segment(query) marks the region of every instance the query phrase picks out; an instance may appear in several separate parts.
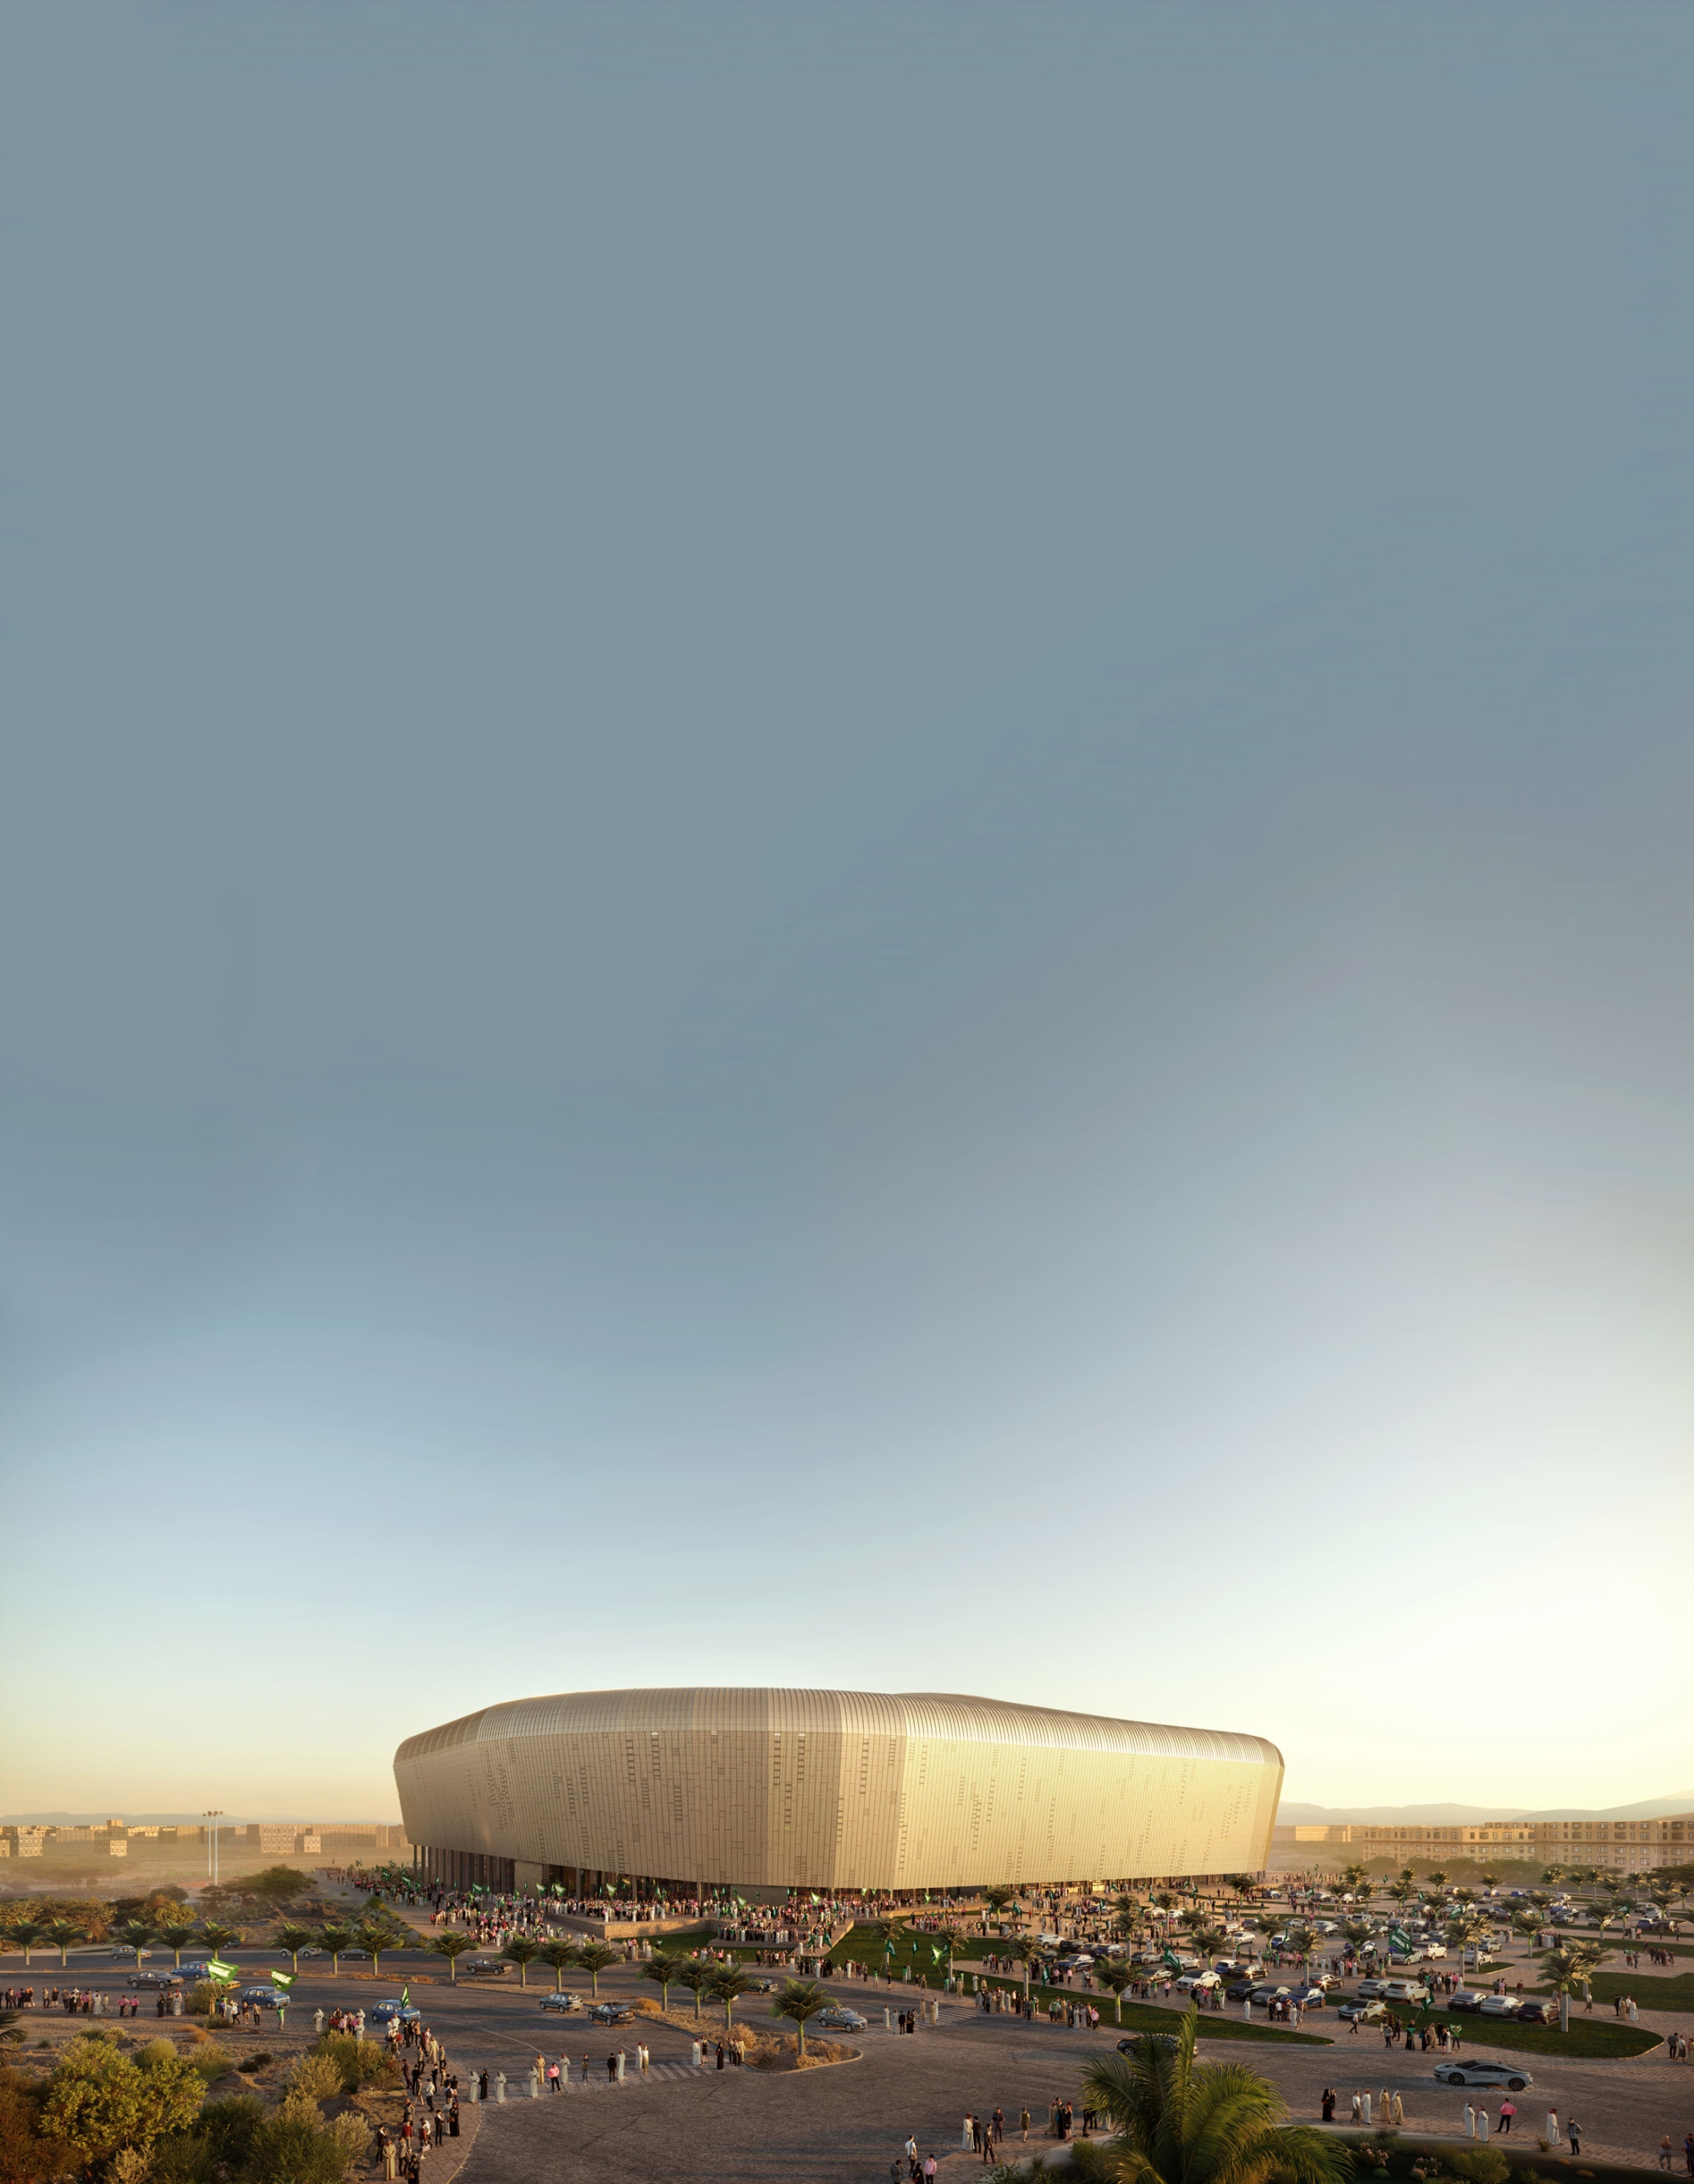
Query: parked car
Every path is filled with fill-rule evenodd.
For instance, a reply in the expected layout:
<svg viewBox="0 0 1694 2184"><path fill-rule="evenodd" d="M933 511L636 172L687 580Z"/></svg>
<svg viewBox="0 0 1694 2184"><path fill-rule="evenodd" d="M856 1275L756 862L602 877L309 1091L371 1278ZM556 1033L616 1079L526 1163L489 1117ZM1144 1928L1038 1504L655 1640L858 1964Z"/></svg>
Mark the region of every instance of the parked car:
<svg viewBox="0 0 1694 2184"><path fill-rule="evenodd" d="M1231 1982L1224 1987L1224 1998L1229 2002L1237 2003L1251 1998L1258 1984L1257 1979L1243 1977Z"/></svg>
<svg viewBox="0 0 1694 2184"><path fill-rule="evenodd" d="M1520 2009L1520 1999L1514 1993L1485 1995L1479 2003L1478 2014L1493 2016L1517 2016Z"/></svg>
<svg viewBox="0 0 1694 2184"><path fill-rule="evenodd" d="M166 1989L180 1986L181 1982L181 1975L174 1971L155 1970L138 1972L131 1983L138 1987L149 1987Z"/></svg>
<svg viewBox="0 0 1694 2184"><path fill-rule="evenodd" d="M1445 1942L1433 1937L1427 1938L1418 1937L1417 1943L1417 1952L1419 1956L1429 1959L1445 1958L1448 1953Z"/></svg>
<svg viewBox="0 0 1694 2184"><path fill-rule="evenodd" d="M566 1991L560 1991L543 1996L539 2007L544 2011L567 2014L582 2008L582 2003L581 1996Z"/></svg>
<svg viewBox="0 0 1694 2184"><path fill-rule="evenodd" d="M1433 2074L1437 2081L1453 2086L1504 2086L1516 2093L1534 2084L1532 2076L1520 2067L1469 2058L1437 2063Z"/></svg>
<svg viewBox="0 0 1694 2184"><path fill-rule="evenodd" d="M1542 2024L1557 2024L1558 2013L1555 2003L1538 1998L1527 1997L1521 2002L1518 2014L1518 2021Z"/></svg>
<svg viewBox="0 0 1694 2184"><path fill-rule="evenodd" d="M1429 1990L1423 1982L1394 1977L1382 1983L1382 1997L1391 2002L1423 2003L1429 2000Z"/></svg>
<svg viewBox="0 0 1694 2184"><path fill-rule="evenodd" d="M1444 2005L1449 2011L1477 2013L1486 1997L1480 1991L1460 1988L1446 1997Z"/></svg>
<svg viewBox="0 0 1694 2184"><path fill-rule="evenodd" d="M281 2009L287 2007L288 1997L267 1985L250 1986L242 1990L240 1998L243 2003L265 2008Z"/></svg>
<svg viewBox="0 0 1694 2184"><path fill-rule="evenodd" d="M1176 1989L1180 1992L1209 1992L1222 1986L1222 1979L1215 1970L1195 1970L1182 1974L1174 1982Z"/></svg>
<svg viewBox="0 0 1694 2184"><path fill-rule="evenodd" d="M861 2032L867 2029L868 2020L856 2011L844 2005L838 2005L824 2009L810 2021L816 2030Z"/></svg>
<svg viewBox="0 0 1694 2184"><path fill-rule="evenodd" d="M1302 2008L1319 2008L1325 2005L1329 1998L1325 1989L1322 1985L1296 1986L1289 1997L1294 2004Z"/></svg>
<svg viewBox="0 0 1694 2184"><path fill-rule="evenodd" d="M1249 1998L1257 2005L1275 2000L1287 1999L1292 1991L1289 1986L1266 1981L1256 1983L1251 1991Z"/></svg>
<svg viewBox="0 0 1694 2184"><path fill-rule="evenodd" d="M1381 1979L1369 1976L1360 1981L1357 1991L1359 1998L1363 2000L1381 1999L1385 1995L1389 1983Z"/></svg>
<svg viewBox="0 0 1694 2184"><path fill-rule="evenodd" d="M404 2025L420 2020L421 2012L402 2002L398 1997L378 2002L367 2011L367 2021L376 2024L385 2024L398 2020Z"/></svg>
<svg viewBox="0 0 1694 2184"><path fill-rule="evenodd" d="M468 1959L461 1968L460 1976L490 1977L502 1977L513 1968L509 1961L498 1958L480 1958Z"/></svg>
<svg viewBox="0 0 1694 2184"><path fill-rule="evenodd" d="M1350 2022L1375 2021L1386 2018L1389 2014L1387 2004L1379 2000L1356 1998L1341 2003L1338 2009L1339 2018Z"/></svg>
<svg viewBox="0 0 1694 2184"><path fill-rule="evenodd" d="M602 2025L620 2025L632 2021L632 2012L629 2006L621 2003L608 2001L592 2004L587 2013L588 2020Z"/></svg>

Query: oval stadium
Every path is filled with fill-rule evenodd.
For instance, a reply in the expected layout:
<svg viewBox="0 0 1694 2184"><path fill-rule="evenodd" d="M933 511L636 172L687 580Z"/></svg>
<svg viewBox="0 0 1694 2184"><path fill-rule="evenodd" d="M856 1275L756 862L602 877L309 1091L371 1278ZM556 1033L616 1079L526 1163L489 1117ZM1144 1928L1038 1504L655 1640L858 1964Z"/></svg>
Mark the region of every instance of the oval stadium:
<svg viewBox="0 0 1694 2184"><path fill-rule="evenodd" d="M425 1869L449 1885L511 1888L555 1880L583 1892L616 1880L685 1896L719 1889L906 1892L1259 1872L1266 1866L1284 1769L1279 1749L1257 1735L1145 1723L967 1696L760 1688L670 1688L560 1694L497 1703L405 1740L393 1762L406 1831Z"/></svg>

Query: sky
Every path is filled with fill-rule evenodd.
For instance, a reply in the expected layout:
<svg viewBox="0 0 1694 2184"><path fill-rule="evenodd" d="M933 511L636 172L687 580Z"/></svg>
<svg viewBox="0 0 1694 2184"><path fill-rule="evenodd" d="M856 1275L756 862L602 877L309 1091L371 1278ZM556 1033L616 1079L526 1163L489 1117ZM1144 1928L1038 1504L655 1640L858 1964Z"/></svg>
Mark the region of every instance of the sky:
<svg viewBox="0 0 1694 2184"><path fill-rule="evenodd" d="M0 20L0 177L8 209L0 646L0 1806L398 1818L390 1761L401 1737L502 1697L699 1682L963 1692L1271 1736L1294 1799L1607 1807L1694 1780L1685 1681L1694 1446L1694 331L1693 14L1676 8L700 4L22 5Z"/></svg>

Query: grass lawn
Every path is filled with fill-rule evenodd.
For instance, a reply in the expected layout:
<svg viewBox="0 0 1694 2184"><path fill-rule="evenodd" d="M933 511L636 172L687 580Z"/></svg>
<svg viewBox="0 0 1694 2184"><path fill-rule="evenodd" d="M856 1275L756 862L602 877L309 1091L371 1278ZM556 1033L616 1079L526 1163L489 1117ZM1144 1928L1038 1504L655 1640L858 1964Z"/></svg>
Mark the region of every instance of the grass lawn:
<svg viewBox="0 0 1694 2184"><path fill-rule="evenodd" d="M1642 2008L1694 2011L1694 1973L1668 1975L1643 1968L1640 1972L1600 1970L1593 1975L1591 1984L1596 2008L1608 2008L1619 1997L1632 1996ZM1581 2011L1581 1999L1573 1997L1573 2016Z"/></svg>
<svg viewBox="0 0 1694 2184"><path fill-rule="evenodd" d="M1463 2013L1438 2013L1429 2021L1446 2024L1457 2030L1463 2044L1457 2059L1462 2064L1465 2052L1479 2048L1557 2056L1615 2059L1642 2054L1661 2043L1659 2036L1641 2027L1573 2015L1569 2034L1562 2033L1556 2025L1544 2026ZM1358 2037L1368 2038L1374 2028L1365 2025Z"/></svg>

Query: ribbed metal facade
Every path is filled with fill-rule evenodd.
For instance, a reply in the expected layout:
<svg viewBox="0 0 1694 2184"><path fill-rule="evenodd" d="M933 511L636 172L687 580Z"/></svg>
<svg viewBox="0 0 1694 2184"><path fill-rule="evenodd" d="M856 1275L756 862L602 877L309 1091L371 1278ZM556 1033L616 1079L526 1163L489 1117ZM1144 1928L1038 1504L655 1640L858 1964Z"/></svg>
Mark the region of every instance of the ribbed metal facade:
<svg viewBox="0 0 1694 2184"><path fill-rule="evenodd" d="M1267 1862L1284 1768L1277 1747L1256 1736L1131 1722L967 1697L772 1689L656 1689L568 1694L497 1704L405 1741L394 1761L408 1839L438 1852L701 1884L897 1891L1262 1869Z"/></svg>

